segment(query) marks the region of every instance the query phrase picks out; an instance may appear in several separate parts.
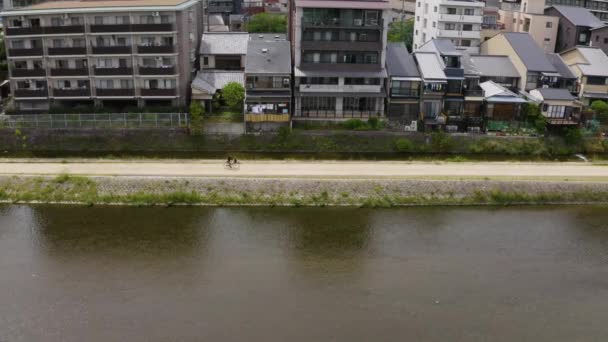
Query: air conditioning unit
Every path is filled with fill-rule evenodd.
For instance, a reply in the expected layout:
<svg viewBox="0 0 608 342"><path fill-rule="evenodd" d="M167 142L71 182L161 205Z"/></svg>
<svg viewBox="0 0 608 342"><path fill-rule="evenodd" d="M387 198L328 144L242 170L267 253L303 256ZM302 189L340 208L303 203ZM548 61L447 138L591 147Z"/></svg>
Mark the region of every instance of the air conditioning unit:
<svg viewBox="0 0 608 342"><path fill-rule="evenodd" d="M152 16L156 17L160 16L160 13L158 12L154 12L153 11Z"/></svg>
<svg viewBox="0 0 608 342"><path fill-rule="evenodd" d="M290 83L290 79L288 78L284 78L283 80L283 84L285 85L289 85Z"/></svg>
<svg viewBox="0 0 608 342"><path fill-rule="evenodd" d="M354 23L355 26L362 26L363 21L361 20L363 19L354 19L353 23Z"/></svg>

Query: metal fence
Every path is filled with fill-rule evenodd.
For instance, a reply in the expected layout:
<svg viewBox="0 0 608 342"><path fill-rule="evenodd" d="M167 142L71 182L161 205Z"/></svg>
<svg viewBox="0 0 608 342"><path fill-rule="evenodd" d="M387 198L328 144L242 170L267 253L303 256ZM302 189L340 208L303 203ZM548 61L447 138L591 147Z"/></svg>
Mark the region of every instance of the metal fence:
<svg viewBox="0 0 608 342"><path fill-rule="evenodd" d="M4 117L4 124L11 128L34 128L57 129L136 129L157 128L161 129L184 128L188 126L189 115L186 113L115 113L107 114L96 113L92 114L39 114L17 115L9 115Z"/></svg>

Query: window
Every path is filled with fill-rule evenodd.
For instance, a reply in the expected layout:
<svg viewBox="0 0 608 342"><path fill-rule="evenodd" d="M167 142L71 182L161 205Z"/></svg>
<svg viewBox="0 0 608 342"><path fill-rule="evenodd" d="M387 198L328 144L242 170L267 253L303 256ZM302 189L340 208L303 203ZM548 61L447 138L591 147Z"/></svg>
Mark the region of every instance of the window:
<svg viewBox="0 0 608 342"><path fill-rule="evenodd" d="M465 47L470 47L472 45L471 40L468 40L465 39L461 40L460 46Z"/></svg>
<svg viewBox="0 0 608 342"><path fill-rule="evenodd" d="M464 31L472 31L473 29L473 25L471 24L463 24L462 29Z"/></svg>
<svg viewBox="0 0 608 342"><path fill-rule="evenodd" d="M209 64L209 57L205 57L207 56L203 57L203 64L204 66L208 66Z"/></svg>
<svg viewBox="0 0 608 342"><path fill-rule="evenodd" d="M546 116L550 118L563 118L565 115L566 107L564 106L550 105L545 105L547 108L546 112Z"/></svg>
<svg viewBox="0 0 608 342"><path fill-rule="evenodd" d="M23 40L11 40L11 47L14 49L21 49L25 48L25 45Z"/></svg>
<svg viewBox="0 0 608 342"><path fill-rule="evenodd" d="M447 14L453 15L457 14L457 12L456 8L447 8Z"/></svg>
<svg viewBox="0 0 608 342"><path fill-rule="evenodd" d="M587 84L592 85L606 85L606 82L607 78L603 77L587 77Z"/></svg>
<svg viewBox="0 0 608 342"><path fill-rule="evenodd" d="M52 17L51 20L51 26L62 26L63 24L63 20L59 17Z"/></svg>
<svg viewBox="0 0 608 342"><path fill-rule="evenodd" d="M72 40L72 46L75 47L85 47L85 40L82 38L75 38L73 39Z"/></svg>
<svg viewBox="0 0 608 342"><path fill-rule="evenodd" d="M375 111L376 103L376 98L366 98L348 97L343 98L343 106L344 110L349 111L363 111L368 112Z"/></svg>
<svg viewBox="0 0 608 342"><path fill-rule="evenodd" d="M15 61L14 64L14 68L17 69L27 69L27 62L25 61Z"/></svg>
<svg viewBox="0 0 608 342"><path fill-rule="evenodd" d="M62 48L64 45L64 40L62 39L53 39L52 42L54 44L52 44L54 48Z"/></svg>
<svg viewBox="0 0 608 342"><path fill-rule="evenodd" d="M97 25L103 25L104 23L104 18L101 16L95 16L94 19L94 24Z"/></svg>
<svg viewBox="0 0 608 342"><path fill-rule="evenodd" d="M335 111L336 98L330 97L303 97L301 106L303 111Z"/></svg>
<svg viewBox="0 0 608 342"><path fill-rule="evenodd" d="M82 25L82 21L83 22L81 17L71 17L70 20L70 25L76 26L81 25Z"/></svg>
<svg viewBox="0 0 608 342"><path fill-rule="evenodd" d="M445 30L456 30L456 24L454 23L445 23Z"/></svg>
<svg viewBox="0 0 608 342"><path fill-rule="evenodd" d="M546 28L551 28L554 26L552 24L554 23L551 22L546 22Z"/></svg>
<svg viewBox="0 0 608 342"><path fill-rule="evenodd" d="M464 11L464 15L471 16L475 15L474 10L475 9L469 8L465 8Z"/></svg>
<svg viewBox="0 0 608 342"><path fill-rule="evenodd" d="M587 39L587 34L585 33L581 33L579 36L578 42L583 44L586 43Z"/></svg>
<svg viewBox="0 0 608 342"><path fill-rule="evenodd" d="M116 24L120 25L129 24L130 22L129 16L118 16L115 18Z"/></svg>
<svg viewBox="0 0 608 342"><path fill-rule="evenodd" d="M11 22L11 26L14 27L22 27L23 25L22 21L18 19L13 19Z"/></svg>

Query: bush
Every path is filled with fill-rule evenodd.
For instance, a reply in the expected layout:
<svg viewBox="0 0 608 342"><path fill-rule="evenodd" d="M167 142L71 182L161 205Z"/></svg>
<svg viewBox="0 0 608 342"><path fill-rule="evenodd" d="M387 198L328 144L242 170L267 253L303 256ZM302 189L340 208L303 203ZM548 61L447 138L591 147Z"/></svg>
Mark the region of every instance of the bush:
<svg viewBox="0 0 608 342"><path fill-rule="evenodd" d="M603 123L608 123L608 103L601 101L597 100L599 101L594 101L591 105L591 107L595 113L598 120Z"/></svg>
<svg viewBox="0 0 608 342"><path fill-rule="evenodd" d="M546 129L547 123L547 119L542 115L540 108L537 104L529 103L523 105L523 111L527 122L528 122L534 126L538 134L544 134Z"/></svg>
<svg viewBox="0 0 608 342"><path fill-rule="evenodd" d="M366 123L359 119L349 119L343 123L343 127L347 129L354 130L364 129L368 127L367 126Z"/></svg>
<svg viewBox="0 0 608 342"><path fill-rule="evenodd" d="M395 149L399 152L414 152L415 150L415 144L411 141L405 138L399 138L399 139L395 141Z"/></svg>
<svg viewBox="0 0 608 342"><path fill-rule="evenodd" d="M570 146L574 146L578 145L582 142L583 138L583 134L581 129L578 127L571 127L569 128L565 128L562 133L563 134L565 143Z"/></svg>
<svg viewBox="0 0 608 342"><path fill-rule="evenodd" d="M607 152L606 147L608 147L608 144L603 144L601 139L597 138L599 139L592 139L585 142L584 147L585 153L592 154L597 154Z"/></svg>
<svg viewBox="0 0 608 342"><path fill-rule="evenodd" d="M203 132L203 107L199 101L193 101L190 106L190 134L195 135L201 135Z"/></svg>
<svg viewBox="0 0 608 342"><path fill-rule="evenodd" d="M240 107L245 97L245 91L244 87L240 84L236 82L230 82L224 86L221 92L221 97L229 107L235 109Z"/></svg>
<svg viewBox="0 0 608 342"><path fill-rule="evenodd" d="M249 21L246 25L247 31L251 33L287 33L287 16L282 14L261 13L251 17Z"/></svg>
<svg viewBox="0 0 608 342"><path fill-rule="evenodd" d="M452 143L453 143L452 139L449 135L442 131L438 131L431 134L431 146L434 152L438 152L445 153L450 151L452 147Z"/></svg>

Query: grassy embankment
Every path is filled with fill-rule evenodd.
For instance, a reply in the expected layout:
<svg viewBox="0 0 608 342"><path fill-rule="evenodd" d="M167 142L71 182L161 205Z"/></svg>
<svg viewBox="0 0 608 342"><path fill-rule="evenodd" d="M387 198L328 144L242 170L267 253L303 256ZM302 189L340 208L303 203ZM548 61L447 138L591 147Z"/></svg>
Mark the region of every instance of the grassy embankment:
<svg viewBox="0 0 608 342"><path fill-rule="evenodd" d="M242 205L285 206L336 206L381 207L446 205L527 205L579 203L598 204L608 203L608 191L593 191L589 190L569 192L551 191L541 193L511 192L496 189L478 190L471 193L462 195L450 192L407 196L391 194L380 190L362 195L351 192L332 193L327 191L312 194L286 190L274 193L262 192L227 191L211 188L200 192L169 186L166 191L141 191L113 193L101 191L96 179L79 176L61 175L54 178L33 177L12 177L0 182L0 201L7 203L70 203L86 205L102 205L113 204L145 206L202 205Z"/></svg>

